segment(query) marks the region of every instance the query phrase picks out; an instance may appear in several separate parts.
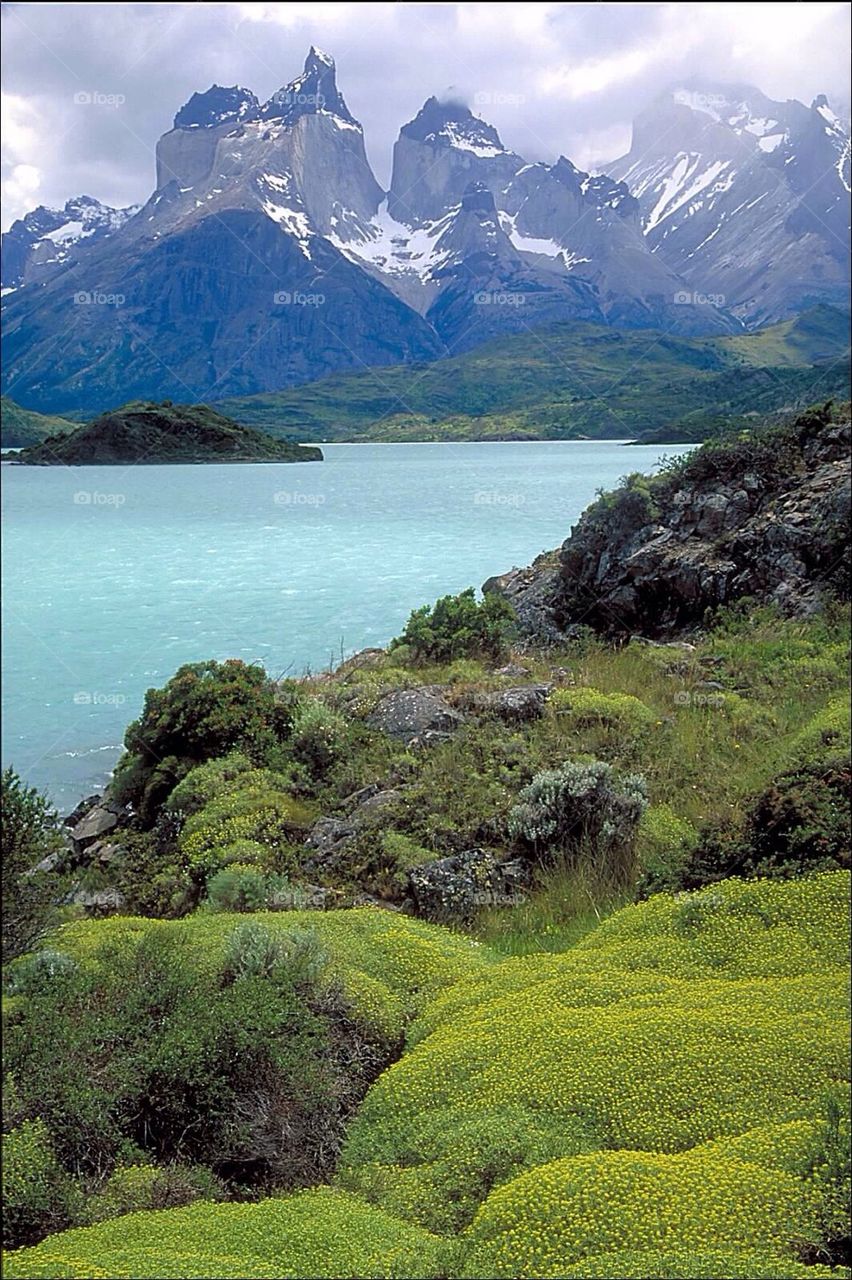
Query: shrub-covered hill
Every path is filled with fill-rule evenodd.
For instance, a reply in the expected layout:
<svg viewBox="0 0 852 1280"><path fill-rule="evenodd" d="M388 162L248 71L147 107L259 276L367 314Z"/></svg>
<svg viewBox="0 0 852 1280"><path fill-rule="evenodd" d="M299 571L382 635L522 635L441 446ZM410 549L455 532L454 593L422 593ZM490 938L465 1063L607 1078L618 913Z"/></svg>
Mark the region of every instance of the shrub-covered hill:
<svg viewBox="0 0 852 1280"><path fill-rule="evenodd" d="M49 437L15 455L15 463L34 465L90 465L219 462L277 462L322 461L321 450L276 439L262 432L244 427L206 405L175 405L170 402L154 403L138 401L108 412L68 434Z"/></svg>
<svg viewBox="0 0 852 1280"><path fill-rule="evenodd" d="M847 1144L848 1014L843 978L848 945L848 874L831 873L789 883L727 882L682 898L658 897L618 913L564 955L471 961L452 934L404 929L388 948L395 925L369 923L374 911L331 926L343 933L367 928L380 951L355 948L390 989L421 987L407 1051L380 1075L354 1121L331 1189L238 1206L208 1202L153 1212L144 1154L136 1156L137 1181L115 1175L87 1203L88 1221L135 1209L133 1215L61 1234L5 1256L9 1277L311 1276L320 1277L560 1277L583 1276L760 1277L849 1276L836 1262L848 1180L843 1161ZM115 954L105 936L133 951L146 925L115 921L96 944L97 925L56 936L53 964L32 968L8 1015L14 1027L28 1001L48 1008L51 990L75 964L91 972L92 995L110 987ZM14 1129L6 1193L36 1204L48 1183L62 1138L33 1116ZM78 1011L65 1003L63 1043L74 1042ZM161 1018L165 992L148 991L149 1019ZM213 958L201 927L193 927L193 947ZM43 1110L55 1096L50 1078L39 1104ZM435 953L443 955L443 977L434 978ZM148 1051L165 1066L156 1036Z"/></svg>

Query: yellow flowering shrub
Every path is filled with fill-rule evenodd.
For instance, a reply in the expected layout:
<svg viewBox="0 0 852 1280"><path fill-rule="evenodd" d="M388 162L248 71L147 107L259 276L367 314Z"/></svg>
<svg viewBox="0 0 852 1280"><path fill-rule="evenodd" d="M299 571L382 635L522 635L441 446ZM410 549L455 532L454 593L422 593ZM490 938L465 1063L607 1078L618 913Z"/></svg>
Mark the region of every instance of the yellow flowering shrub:
<svg viewBox="0 0 852 1280"><path fill-rule="evenodd" d="M638 698L632 695L619 692L605 693L590 687L558 688L550 694L549 704L555 714L566 717L577 727L600 724L616 726L637 733L653 724L657 718L654 712Z"/></svg>
<svg viewBox="0 0 852 1280"><path fill-rule="evenodd" d="M571 1280L611 1280L614 1276L624 1280L695 1280L848 1280L851 1273L847 1268L805 1264L767 1252L744 1250L723 1251L710 1247L690 1251L681 1249L622 1251L597 1255L571 1267Z"/></svg>
<svg viewBox="0 0 852 1280"><path fill-rule="evenodd" d="M570 953L512 959L447 988L411 1027L409 1052L375 1082L349 1132L341 1174L346 1185L434 1230L461 1226L488 1191L519 1169L541 1163L542 1151L569 1156L593 1149L632 1149L676 1153L721 1136L816 1115L823 1086L848 1077L847 985L842 969L830 963L833 948L817 937L844 931L848 874L837 873L797 882L727 883L717 887L713 911L705 912L701 894L657 899L616 913ZM698 911L681 913L696 900Z"/></svg>
<svg viewBox="0 0 852 1280"><path fill-rule="evenodd" d="M213 1204L202 1202L176 1210L134 1213L99 1225L54 1235L38 1245L6 1254L4 1272L8 1280L195 1280L288 1280L295 1276L345 1280L404 1280L415 1275L426 1280L446 1274L441 1265L445 1244L432 1235L344 1193L323 1188L254 1204Z"/></svg>
<svg viewBox="0 0 852 1280"><path fill-rule="evenodd" d="M676 814L670 805L664 803L651 806L641 815L637 828L636 845L636 855L643 889L645 893L676 883L678 875L698 841L698 833L691 823Z"/></svg>
<svg viewBox="0 0 852 1280"><path fill-rule="evenodd" d="M203 915L172 921L124 917L76 921L62 927L54 937L57 949L95 967L115 943L131 945L154 929L185 940L192 946L195 963L203 970L216 971L221 965L235 925L257 920L276 939L307 928L315 932L329 958L327 981L341 984L356 1014L365 1024L392 1040L401 1038L406 1022L445 987L487 969L496 959L487 947L437 926L389 911L361 908L337 911L299 911Z"/></svg>
<svg viewBox="0 0 852 1280"><path fill-rule="evenodd" d="M849 873L840 871L792 881L729 880L689 894L661 895L617 912L578 944L577 953L595 952L601 964L628 969L655 969L675 977L705 976L708 972L734 977L766 977L830 971L846 964L849 951Z"/></svg>
<svg viewBox="0 0 852 1280"><path fill-rule="evenodd" d="M186 820L181 837L180 846L191 867L203 872L216 871L227 859L221 853L236 843L248 841L265 849L267 866L280 870L292 869L294 857L290 842L303 834L315 815L311 809L288 793L286 777L265 770L253 770L240 774L219 793Z"/></svg>
<svg viewBox="0 0 852 1280"><path fill-rule="evenodd" d="M629 1151L608 1151L561 1160L535 1169L492 1192L479 1211L467 1235L462 1272L463 1277L554 1278L577 1274L576 1265L617 1251L661 1253L675 1246L686 1258L709 1248L756 1253L781 1261L794 1240L808 1235L812 1225L807 1200L798 1181L788 1173L701 1151L675 1155Z"/></svg>

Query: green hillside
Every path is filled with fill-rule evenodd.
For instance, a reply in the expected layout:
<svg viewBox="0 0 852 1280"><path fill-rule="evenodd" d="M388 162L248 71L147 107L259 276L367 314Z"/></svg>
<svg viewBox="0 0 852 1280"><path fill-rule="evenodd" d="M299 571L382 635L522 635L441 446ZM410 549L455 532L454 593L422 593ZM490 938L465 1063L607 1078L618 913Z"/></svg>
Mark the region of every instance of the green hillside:
<svg viewBox="0 0 852 1280"><path fill-rule="evenodd" d="M0 448L19 448L39 443L50 436L63 434L74 429L77 424L61 417L44 415L24 408L5 396L0 399Z"/></svg>
<svg viewBox="0 0 852 1280"><path fill-rule="evenodd" d="M277 435L306 440L404 440L564 438L628 438L676 425L682 430L693 416L735 417L746 412L766 413L827 398L848 398L848 315L821 305L794 320L751 334L733 337L688 339L649 331L621 331L588 325L566 324L494 341L464 355L430 364L365 370L278 392L222 401L221 409L240 422Z"/></svg>

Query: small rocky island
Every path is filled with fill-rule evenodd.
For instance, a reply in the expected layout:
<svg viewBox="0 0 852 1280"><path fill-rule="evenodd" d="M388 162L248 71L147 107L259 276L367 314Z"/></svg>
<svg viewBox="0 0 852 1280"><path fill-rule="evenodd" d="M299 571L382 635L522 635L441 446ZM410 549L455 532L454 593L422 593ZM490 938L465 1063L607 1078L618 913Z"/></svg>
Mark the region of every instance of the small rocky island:
<svg viewBox="0 0 852 1280"><path fill-rule="evenodd" d="M277 440L262 432L244 427L206 405L177 405L167 400L162 403L135 401L108 412L68 434L54 435L21 451L9 459L19 465L110 465L117 464L307 462L324 460L318 447Z"/></svg>

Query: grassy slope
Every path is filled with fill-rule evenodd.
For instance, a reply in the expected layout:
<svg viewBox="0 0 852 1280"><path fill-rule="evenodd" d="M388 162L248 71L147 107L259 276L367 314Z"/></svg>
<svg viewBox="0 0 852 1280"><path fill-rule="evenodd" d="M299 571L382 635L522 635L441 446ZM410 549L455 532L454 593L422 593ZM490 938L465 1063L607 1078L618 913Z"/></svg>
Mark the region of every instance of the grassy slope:
<svg viewBox="0 0 852 1280"><path fill-rule="evenodd" d="M220 408L244 424L300 439L420 440L425 439L631 437L698 413L762 411L844 394L846 382L843 355L848 345L848 317L828 307L817 307L803 316L759 333L728 338L685 339L646 331L619 331L588 325L565 324L489 343L465 355L427 365L393 367L335 376L297 389L223 401Z"/></svg>
<svg viewBox="0 0 852 1280"><path fill-rule="evenodd" d="M77 424L61 417L45 415L24 408L5 395L0 402L0 448L20 448L35 444L47 438L74 430Z"/></svg>

